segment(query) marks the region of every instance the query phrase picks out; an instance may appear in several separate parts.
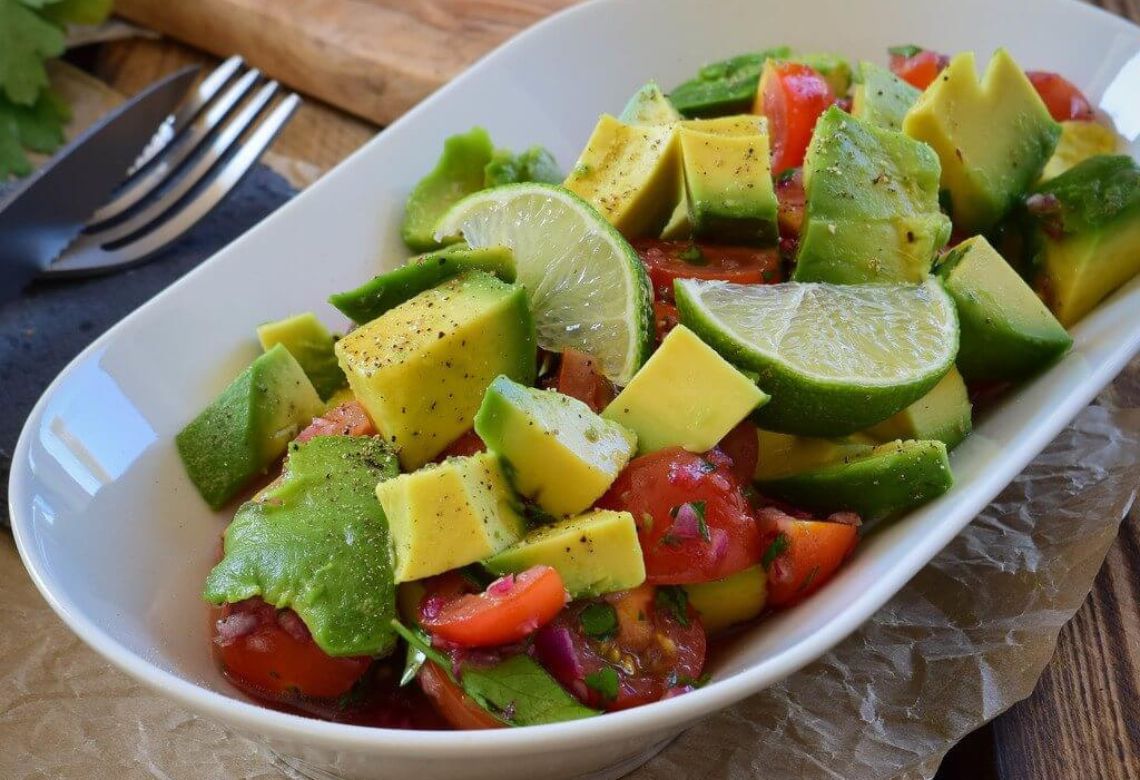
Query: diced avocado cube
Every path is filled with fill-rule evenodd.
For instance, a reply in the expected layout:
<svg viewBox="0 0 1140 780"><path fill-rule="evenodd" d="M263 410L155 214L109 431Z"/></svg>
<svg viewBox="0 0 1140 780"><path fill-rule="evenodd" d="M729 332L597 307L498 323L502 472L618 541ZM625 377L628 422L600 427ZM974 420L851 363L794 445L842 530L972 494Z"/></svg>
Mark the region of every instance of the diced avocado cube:
<svg viewBox="0 0 1140 780"><path fill-rule="evenodd" d="M280 343L295 357L323 401L327 400L338 390L347 386L347 381L337 362L334 350L335 338L312 312L308 312L258 326L257 333L262 349L266 351Z"/></svg>
<svg viewBox="0 0 1140 780"><path fill-rule="evenodd" d="M258 501L244 503L225 532L223 557L207 577L203 598L214 604L237 602L257 595L275 607L293 609L309 630L318 647L331 656L387 655L397 641L391 625L396 611L388 523L374 495L376 484L397 475L396 457L378 438L359 436L321 436L292 447L281 479L263 493Z"/></svg>
<svg viewBox="0 0 1140 780"><path fill-rule="evenodd" d="M946 243L950 233L950 221L938 208L939 161L930 148L899 133L864 123L833 106L820 117L805 158L804 173L806 208L793 279L799 281L850 284L886 282L921 283L926 279L935 253Z"/></svg>
<svg viewBox="0 0 1140 780"><path fill-rule="evenodd" d="M428 251L439 245L434 236L435 226L450 207L466 196L482 190L485 185L485 168L492 160L494 148L486 129L475 127L465 133L452 136L445 140L442 154L433 170L419 181L408 197L401 232L404 242L414 251Z"/></svg>
<svg viewBox="0 0 1140 780"><path fill-rule="evenodd" d="M513 253L508 247L495 246L483 248L472 248L463 243L450 246L412 258L406 265L375 277L357 288L330 296L329 302L358 325L363 325L413 297L467 270L484 270L507 282L515 281L515 267Z"/></svg>
<svg viewBox="0 0 1140 780"><path fill-rule="evenodd" d="M431 576L486 559L518 541L525 533L525 521L516 508L516 501L498 458L489 452L471 456L451 458L380 483L376 488L376 495L387 516L393 542L395 582L400 583Z"/></svg>
<svg viewBox="0 0 1140 780"><path fill-rule="evenodd" d="M1089 313L1097 304L1140 272L1140 165L1127 155L1094 156L1037 188L1027 203L1030 224L1033 265L1038 271L1035 285L1061 324L1068 328Z"/></svg>
<svg viewBox="0 0 1140 780"><path fill-rule="evenodd" d="M585 403L554 391L530 388L501 375L492 382L474 419L474 429L490 450L502 458L516 491L555 517L577 514L591 505L605 492L628 462L636 449L636 436L617 423L599 417Z"/></svg>
<svg viewBox="0 0 1140 780"><path fill-rule="evenodd" d="M1041 182L1055 178L1084 160L1100 155L1112 155L1120 149L1120 138L1113 129L1096 121L1074 120L1061 122L1061 133L1057 146L1042 172Z"/></svg>
<svg viewBox="0 0 1140 780"><path fill-rule="evenodd" d="M680 190L681 174L679 145L675 125L628 126L610 115L602 115L564 186L591 204L627 238L658 236L675 208L675 194Z"/></svg>
<svg viewBox="0 0 1140 780"><path fill-rule="evenodd" d="M944 378L926 395L895 415L867 430L866 434L884 443L899 440L933 440L942 441L950 451L965 439L972 427L972 410L966 386L958 369L952 368Z"/></svg>
<svg viewBox="0 0 1140 780"><path fill-rule="evenodd" d="M795 435L758 429L758 458L754 476L756 481L767 481L808 471L870 453L878 442L866 434L857 433L846 437L831 439Z"/></svg>
<svg viewBox="0 0 1140 780"><path fill-rule="evenodd" d="M956 246L938 267L937 273L945 289L954 301L960 323L960 346L956 361L958 369L967 381L997 381L1021 379L1036 372L1068 351L1072 343L1071 337L1029 286L992 247L984 237L975 236Z"/></svg>
<svg viewBox="0 0 1140 780"><path fill-rule="evenodd" d="M695 78L680 85L669 93L670 102L684 115L690 117L704 117L747 112L752 106L757 90L760 74L767 59L787 59L793 55L790 47L782 46L758 52L741 55L703 66Z"/></svg>
<svg viewBox="0 0 1140 780"><path fill-rule="evenodd" d="M516 155L505 149L496 150L491 160L484 169L484 183L487 188L522 182L536 182L556 184L561 183L565 176L551 153L542 146L534 146Z"/></svg>
<svg viewBox="0 0 1140 780"><path fill-rule="evenodd" d="M850 511L857 513L865 521L873 521L893 516L927 502L948 491L953 482L945 444L940 441L896 441L877 446L865 454L846 457L841 461L806 471L770 480L757 481L757 488L762 494L783 500L799 508L822 513L827 512Z"/></svg>
<svg viewBox="0 0 1140 780"><path fill-rule="evenodd" d="M658 85L651 81L644 85L632 96L619 116L619 120L630 125L650 125L667 124L681 120L682 116L663 93Z"/></svg>
<svg viewBox="0 0 1140 780"><path fill-rule="evenodd" d="M692 234L725 242L773 247L777 242L777 202L771 176L768 139L766 134L738 135L729 136L696 130L682 126L679 131L685 186Z"/></svg>
<svg viewBox="0 0 1140 780"><path fill-rule="evenodd" d="M207 503L217 510L237 494L254 476L262 473L284 453L288 444L323 408L320 398L300 364L286 348L279 343L260 356L221 393L218 397L176 436L176 446L189 476Z"/></svg>
<svg viewBox="0 0 1140 780"><path fill-rule="evenodd" d="M683 586L688 595L688 602L699 614L702 626L708 634L714 634L734 625L753 619L762 613L766 605L768 572L760 565L756 565L719 580Z"/></svg>
<svg viewBox="0 0 1140 780"><path fill-rule="evenodd" d="M496 376L503 374L528 385L534 381L536 366L536 339L534 325L523 288L507 284L482 271L470 271L425 291L353 331L337 342L336 353L355 395L385 439L397 449L404 470L412 470L431 460L471 426L483 395Z"/></svg>
<svg viewBox="0 0 1140 780"><path fill-rule="evenodd" d="M677 445L691 452L704 452L712 448L736 425L758 407L767 402L767 395L685 326L679 324L665 338L657 350L603 412L601 416L619 423L637 434L640 453L647 453Z"/></svg>
<svg viewBox="0 0 1140 780"><path fill-rule="evenodd" d="M902 123L907 113L923 92L903 80L887 69L869 62L860 62L861 82L855 86L852 105L852 115L868 124L898 132L902 130Z"/></svg>
<svg viewBox="0 0 1140 780"><path fill-rule="evenodd" d="M1023 71L1004 49L996 51L979 83L973 52L959 53L920 97L904 118L903 131L909 136L930 145L941 160L941 187L948 192L951 213L956 229L966 233L983 233L1001 220L1040 175L1055 148L1061 131Z"/></svg>
<svg viewBox="0 0 1140 780"><path fill-rule="evenodd" d="M847 95L853 80L853 72L850 64L843 56L833 53L821 52L804 54L790 58L792 62L797 62L808 66L819 73L827 83L836 97L842 97Z"/></svg>
<svg viewBox="0 0 1140 780"><path fill-rule="evenodd" d="M584 598L636 587L644 582L646 574L635 523L631 513L606 510L597 510L533 530L521 541L485 561L483 566L497 574L517 573L537 565L547 565L557 569L571 598Z"/></svg>

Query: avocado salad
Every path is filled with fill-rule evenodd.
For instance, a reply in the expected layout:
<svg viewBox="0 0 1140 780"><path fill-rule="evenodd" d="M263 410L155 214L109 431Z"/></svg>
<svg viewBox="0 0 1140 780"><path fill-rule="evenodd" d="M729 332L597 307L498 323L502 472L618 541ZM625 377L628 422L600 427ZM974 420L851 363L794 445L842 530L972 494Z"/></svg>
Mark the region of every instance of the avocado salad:
<svg viewBox="0 0 1140 780"><path fill-rule="evenodd" d="M973 52L946 55L904 45L890 50L889 67L777 47L712 63L667 94L650 81L615 115L603 114L568 173L541 145L519 152L496 147L482 127L448 138L436 166L410 191L401 230L412 259L327 300L352 323L338 335L307 311L257 328L262 353L175 438L187 474L209 506L230 516L219 560L205 579L213 652L227 680L265 705L329 720L386 727L475 729L534 725L592 717L684 694L705 683L718 639L807 598L834 578L868 531L944 494L954 482L948 453L968 437L975 408L1058 361L1073 345L1068 329L1140 271L1140 169L1078 89L1056 73L1025 71L1002 49L979 76Z"/></svg>

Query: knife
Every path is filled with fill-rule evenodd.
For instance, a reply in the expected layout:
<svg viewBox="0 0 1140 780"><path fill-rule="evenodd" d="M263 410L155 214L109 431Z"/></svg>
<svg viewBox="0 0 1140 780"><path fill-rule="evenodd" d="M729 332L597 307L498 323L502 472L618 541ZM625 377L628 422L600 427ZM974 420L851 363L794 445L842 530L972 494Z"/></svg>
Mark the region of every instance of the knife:
<svg viewBox="0 0 1140 780"><path fill-rule="evenodd" d="M75 239L96 209L105 204L162 123L182 99L197 74L198 67L187 67L153 84L85 130L17 188L0 206L0 303L15 297Z"/></svg>

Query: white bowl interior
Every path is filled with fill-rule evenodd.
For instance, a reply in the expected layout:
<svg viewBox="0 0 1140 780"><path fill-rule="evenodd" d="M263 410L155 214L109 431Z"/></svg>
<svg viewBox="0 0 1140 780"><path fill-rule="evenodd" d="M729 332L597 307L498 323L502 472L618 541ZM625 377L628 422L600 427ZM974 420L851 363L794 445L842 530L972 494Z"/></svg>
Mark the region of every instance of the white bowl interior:
<svg viewBox="0 0 1140 780"><path fill-rule="evenodd" d="M741 0L712 4L651 0L615 0L579 7L508 45L408 116L290 205L99 339L53 385L29 420L12 469L11 514L22 552L41 590L88 642L134 673L217 715L240 712L217 697L194 697L180 680L236 700L242 698L217 674L206 641L206 612L198 595L228 516L210 512L185 477L171 443L174 435L256 352L254 329L259 323L310 308L332 325L344 321L323 299L405 259L397 229L404 197L416 179L431 167L445 136L482 123L498 144L516 148L545 143L568 169L600 112L618 112L629 94L650 76L670 87L710 60L779 43L885 62L885 46L915 41L945 51L973 48L982 56L1004 44L1023 66L1061 71L1114 113L1135 157L1140 149L1140 31L1102 13L1063 0L994 4L984 0L934 4L887 0L860 3L826 0L790 4ZM1134 315L1140 308L1140 285L1133 283L1076 330L1077 348L1063 362L1004 402L953 456L958 484L950 494L871 537L841 576L806 604L752 629L718 661L718 685L614 720L638 732L677 725L756 690L812 659L856 626L928 560L1118 371L1140 342ZM602 738L606 725L586 723L551 728L566 738ZM318 732L301 720L268 712L258 727ZM474 749L470 736L450 738L457 748ZM501 744L510 737L495 735L486 744ZM350 730L334 726L325 737Z"/></svg>

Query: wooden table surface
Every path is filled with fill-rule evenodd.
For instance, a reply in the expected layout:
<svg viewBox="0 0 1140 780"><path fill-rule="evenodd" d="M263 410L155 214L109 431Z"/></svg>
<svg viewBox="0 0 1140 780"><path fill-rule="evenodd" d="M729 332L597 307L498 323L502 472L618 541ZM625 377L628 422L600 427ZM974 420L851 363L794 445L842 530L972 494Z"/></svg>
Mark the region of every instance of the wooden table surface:
<svg viewBox="0 0 1140 780"><path fill-rule="evenodd" d="M1140 780L1140 517L1136 511L1126 520L1089 597L1075 619L1062 630L1055 655L1032 696L971 735L950 753L938 775L939 780L1117 780ZM273 146L272 164L298 184L308 183L351 153L378 131L379 127L309 99ZM135 39L101 45L87 63L95 74L123 93L131 93L186 63L214 64L217 58L172 41ZM1140 23L1140 0L1094 0L1096 4Z"/></svg>

